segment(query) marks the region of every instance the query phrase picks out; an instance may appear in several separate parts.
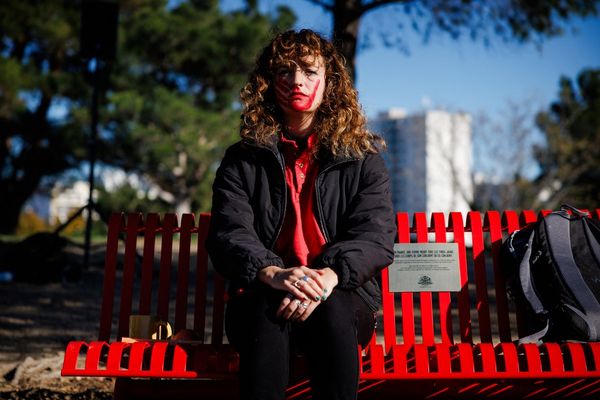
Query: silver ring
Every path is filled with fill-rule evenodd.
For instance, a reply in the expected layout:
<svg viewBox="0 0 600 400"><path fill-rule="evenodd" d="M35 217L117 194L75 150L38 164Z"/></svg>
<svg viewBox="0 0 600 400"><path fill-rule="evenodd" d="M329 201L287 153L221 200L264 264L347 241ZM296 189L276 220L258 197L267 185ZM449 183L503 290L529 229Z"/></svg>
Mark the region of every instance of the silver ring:
<svg viewBox="0 0 600 400"><path fill-rule="evenodd" d="M307 309L308 305L307 303L301 303L300 306L305 309Z"/></svg>
<svg viewBox="0 0 600 400"><path fill-rule="evenodd" d="M301 306L303 304L300 300L296 299L295 302L295 303L297 306Z"/></svg>
<svg viewBox="0 0 600 400"><path fill-rule="evenodd" d="M300 280L296 280L293 284L293 286L299 289L301 285L304 285L305 283L306 282L302 279L298 279Z"/></svg>

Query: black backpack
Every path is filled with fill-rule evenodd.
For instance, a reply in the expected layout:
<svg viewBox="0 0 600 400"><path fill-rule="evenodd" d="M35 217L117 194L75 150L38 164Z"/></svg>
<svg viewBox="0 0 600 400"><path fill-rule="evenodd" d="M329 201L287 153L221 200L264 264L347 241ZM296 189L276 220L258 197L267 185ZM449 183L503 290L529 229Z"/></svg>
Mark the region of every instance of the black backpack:
<svg viewBox="0 0 600 400"><path fill-rule="evenodd" d="M581 341L600 341L600 221L591 219L583 212L571 206L562 206L561 211L552 212L540 220L512 233L502 245L502 261L508 292L524 315L526 336L519 339L520 343L544 341L574 340Z"/></svg>

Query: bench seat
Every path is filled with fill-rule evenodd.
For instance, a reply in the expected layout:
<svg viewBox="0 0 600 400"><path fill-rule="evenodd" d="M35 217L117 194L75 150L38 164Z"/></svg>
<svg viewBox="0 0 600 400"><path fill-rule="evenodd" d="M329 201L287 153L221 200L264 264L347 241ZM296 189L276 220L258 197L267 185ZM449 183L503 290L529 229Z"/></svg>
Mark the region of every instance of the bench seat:
<svg viewBox="0 0 600 400"><path fill-rule="evenodd" d="M461 286L460 292L390 292L388 270L382 273L383 308L379 317L381 322L366 349L358 349L360 362L360 398L396 397L400 394L423 398L560 398L566 396L594 398L600 395L600 343L551 343L518 345L516 341L523 329L523 316L507 296L499 255L502 238L545 214L547 210L539 213L531 212L494 211L444 214L397 213L398 242L458 242ZM197 224L194 215L114 214L109 223L99 339L93 342L75 341L69 343L65 352L62 376L116 377L115 398L139 398L206 395L211 398L230 398L237 393L238 354L224 341L223 324L226 300L225 281L212 270L204 246L210 216L202 213ZM200 339L193 341L121 341L128 333L128 317L134 314L155 314L173 324L174 330L191 329L200 334ZM310 397L302 356L298 358L288 392L288 399ZM600 218L600 210L595 210L592 217Z"/></svg>
<svg viewBox="0 0 600 400"><path fill-rule="evenodd" d="M361 359L361 379L457 379L570 378L600 378L600 372L596 367L600 362L600 343L579 343L568 342L560 344L556 343L530 344L501 343L494 345L490 343L469 344L463 343L452 345L439 343L431 346L421 344L407 345L394 345L389 353L385 353L382 345L371 345ZM200 344L190 341L182 343L164 341L127 343L123 342L91 342L73 341L67 345L63 367L63 375L73 376L134 377L161 378L200 378L221 379L236 374L240 357L229 345ZM81 358L84 362L78 365Z"/></svg>

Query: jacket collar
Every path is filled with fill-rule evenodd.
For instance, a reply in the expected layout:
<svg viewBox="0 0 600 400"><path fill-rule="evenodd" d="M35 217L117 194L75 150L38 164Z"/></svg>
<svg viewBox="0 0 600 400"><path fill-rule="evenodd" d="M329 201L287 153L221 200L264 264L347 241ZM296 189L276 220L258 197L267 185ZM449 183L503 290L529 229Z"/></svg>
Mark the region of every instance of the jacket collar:
<svg viewBox="0 0 600 400"><path fill-rule="evenodd" d="M335 165L346 162L359 160L359 158L350 156L349 157L341 156L335 156L325 149L321 149L317 157L317 159L321 165L320 170L323 171ZM283 163L282 155L278 145L280 141L280 135L273 135L269 143L265 144L259 143L251 139L242 139L242 144L256 148L267 150L273 153L279 161Z"/></svg>

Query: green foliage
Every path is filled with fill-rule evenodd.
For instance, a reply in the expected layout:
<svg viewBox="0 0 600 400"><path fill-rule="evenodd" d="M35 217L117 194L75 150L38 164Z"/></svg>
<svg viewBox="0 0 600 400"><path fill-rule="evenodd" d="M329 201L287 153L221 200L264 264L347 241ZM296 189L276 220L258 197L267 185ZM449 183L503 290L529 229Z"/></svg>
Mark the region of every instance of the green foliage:
<svg viewBox="0 0 600 400"><path fill-rule="evenodd" d="M137 189L128 183L124 183L109 192L104 188L98 188L98 198L96 201L96 206L102 215L107 216L114 212L136 212L149 213L153 212L158 213L172 212L173 211L169 204L159 198L151 198L146 191Z"/></svg>
<svg viewBox="0 0 600 400"><path fill-rule="evenodd" d="M28 236L39 232L48 231L49 227L47 223L40 217L36 213L32 211L27 210L19 215L19 221L18 226L15 233L20 236Z"/></svg>
<svg viewBox="0 0 600 400"><path fill-rule="evenodd" d="M170 210L209 210L210 187L215 167L226 146L235 140L239 115L237 96L257 53L274 31L289 28L295 20L288 8L281 8L275 16L261 15L251 1L245 9L224 14L219 8L216 0L194 0L173 2L165 0L125 0L119 2L120 8L117 61L102 71L110 71L110 86L101 101L98 154L100 161L137 174L172 195ZM86 141L89 136L91 83L79 58L80 2L56 0L23 1L5 0L0 3L0 221L0 233L13 233L22 206L44 177L55 176L69 169L77 169L87 157ZM53 117L53 107L64 115Z"/></svg>
<svg viewBox="0 0 600 400"><path fill-rule="evenodd" d="M80 125L74 122L73 114L85 108L89 92L82 76L78 73L80 65L76 55L80 16L75 2L65 2L57 0L42 0L34 2L24 2L17 0L0 1L0 128L0 232L7 233L13 232L17 225L22 205L37 187L43 176L51 176L78 165L85 155L85 142ZM59 122L51 118L51 107L61 102L68 102L70 111Z"/></svg>
<svg viewBox="0 0 600 400"><path fill-rule="evenodd" d="M570 79L564 77L560 78L559 99L551 104L548 110L537 114L537 124L546 136L546 146L537 148L536 157L542 171L539 181L541 189L547 190L548 196L545 202L548 207L554 208L565 202L581 208L594 208L600 206L600 191L598 187L600 180L600 69L585 69L578 74L576 87Z"/></svg>
<svg viewBox="0 0 600 400"><path fill-rule="evenodd" d="M275 30L288 28L294 22L288 10L283 8L273 19L251 9L222 14L215 1L180 2L173 8L148 3L128 2L122 7L120 37L120 54L113 75L113 90L108 94L109 107L103 119L113 135L116 164L127 171L135 172L174 197L169 209L180 211L207 211L210 207L211 185L215 167L227 146L237 139L239 112L236 106L239 90L245 81L257 54Z"/></svg>

